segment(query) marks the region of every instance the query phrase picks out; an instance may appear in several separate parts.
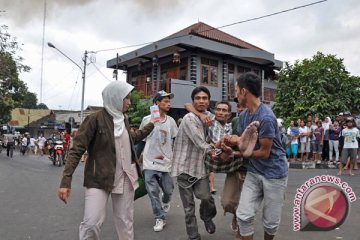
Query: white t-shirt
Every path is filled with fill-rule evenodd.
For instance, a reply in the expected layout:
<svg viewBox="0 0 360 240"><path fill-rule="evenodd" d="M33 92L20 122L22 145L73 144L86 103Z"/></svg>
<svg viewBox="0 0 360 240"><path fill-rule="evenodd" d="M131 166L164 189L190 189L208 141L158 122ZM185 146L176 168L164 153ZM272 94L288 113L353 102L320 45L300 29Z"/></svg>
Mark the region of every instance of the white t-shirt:
<svg viewBox="0 0 360 240"><path fill-rule="evenodd" d="M164 119L158 122L156 122L153 130L146 139L146 143L143 154L143 169L160 171L163 172L169 172L171 171L173 152L172 148L173 142L173 138L177 136L178 129L177 125L175 121L172 117L166 115ZM151 119L151 115L147 115L149 116L144 117L140 126L141 130ZM163 159L155 158L159 156L163 157Z"/></svg>
<svg viewBox="0 0 360 240"><path fill-rule="evenodd" d="M22 146L27 146L27 139L25 136L22 140Z"/></svg>
<svg viewBox="0 0 360 240"><path fill-rule="evenodd" d="M299 131L300 135L303 133L308 134L308 127L306 126L302 127L299 127ZM307 136L302 136L304 137L300 137L300 142L302 143L306 143L307 141Z"/></svg>
<svg viewBox="0 0 360 240"><path fill-rule="evenodd" d="M39 136L38 141L39 146L44 146L46 141L46 138L44 137L40 137Z"/></svg>
<svg viewBox="0 0 360 240"><path fill-rule="evenodd" d="M350 129L348 128L346 128L342 130L342 136L344 136L344 144L343 148L348 148L346 149L353 148L358 148L358 144L357 137L359 137L360 135L358 128L354 127Z"/></svg>
<svg viewBox="0 0 360 240"><path fill-rule="evenodd" d="M30 143L29 146L35 146L35 140L36 142L35 138L31 137L30 139Z"/></svg>

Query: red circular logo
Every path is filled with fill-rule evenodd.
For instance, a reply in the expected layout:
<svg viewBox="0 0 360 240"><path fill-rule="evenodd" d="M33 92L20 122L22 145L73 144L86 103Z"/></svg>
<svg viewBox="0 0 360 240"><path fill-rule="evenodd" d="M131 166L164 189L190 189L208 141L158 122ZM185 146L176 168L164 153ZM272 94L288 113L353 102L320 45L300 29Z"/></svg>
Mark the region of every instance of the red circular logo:
<svg viewBox="0 0 360 240"><path fill-rule="evenodd" d="M305 199L304 204L304 213L310 223L319 228L326 229L333 229L342 224L347 216L349 206L347 198L343 191L336 187L327 185L323 185L314 187L309 193Z"/></svg>

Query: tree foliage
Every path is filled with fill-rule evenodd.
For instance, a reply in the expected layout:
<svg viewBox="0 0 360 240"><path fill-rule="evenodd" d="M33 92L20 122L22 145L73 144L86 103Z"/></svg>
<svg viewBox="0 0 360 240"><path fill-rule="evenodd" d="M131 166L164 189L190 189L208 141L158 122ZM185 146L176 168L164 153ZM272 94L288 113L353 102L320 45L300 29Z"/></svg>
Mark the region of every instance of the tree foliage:
<svg viewBox="0 0 360 240"><path fill-rule="evenodd" d="M48 109L47 105L43 103L39 103L36 108L39 109Z"/></svg>
<svg viewBox="0 0 360 240"><path fill-rule="evenodd" d="M131 127L139 128L137 127L139 127L144 116L146 116L150 114L150 107L152 104L150 97L144 98L146 99L141 99L141 93L136 90L132 92L131 97L131 105L128 111L129 122Z"/></svg>
<svg viewBox="0 0 360 240"><path fill-rule="evenodd" d="M37 99L36 94L28 91L28 88L24 82L18 77L21 72L26 72L30 71L30 67L23 64L23 58L17 54L21 50L21 46L16 39L17 38L11 36L8 32L8 28L5 24L0 27L0 98L0 123L5 123L9 121L11 116L10 115L12 109L16 107L33 108L37 108Z"/></svg>
<svg viewBox="0 0 360 240"><path fill-rule="evenodd" d="M37 97L35 93L30 92L26 92L22 95L22 99L17 103L19 104L18 107L32 109L37 109Z"/></svg>
<svg viewBox="0 0 360 240"><path fill-rule="evenodd" d="M360 77L352 76L346 70L342 59L338 58L334 55L326 55L319 52L310 59L305 59L301 61L296 61L294 65L286 63L284 68L280 72L277 80L279 91L277 92L273 109L277 116L284 119L287 123L291 119L296 119L300 118L305 119L309 115L313 115L317 114L320 117L331 116L335 116L341 112L348 111L352 113L360 113Z"/></svg>

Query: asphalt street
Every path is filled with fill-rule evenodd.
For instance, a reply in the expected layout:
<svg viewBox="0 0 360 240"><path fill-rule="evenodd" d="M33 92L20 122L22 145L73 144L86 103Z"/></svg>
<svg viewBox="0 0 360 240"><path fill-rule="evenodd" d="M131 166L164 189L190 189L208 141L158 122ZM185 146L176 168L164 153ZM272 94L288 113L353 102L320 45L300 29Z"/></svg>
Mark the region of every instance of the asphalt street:
<svg viewBox="0 0 360 240"><path fill-rule="evenodd" d="M46 156L21 156L17 150L12 159L7 157L4 150L0 155L0 240L21 240L26 239L43 240L78 240L78 227L83 215L84 196L83 179L82 180L84 163L80 163L74 175L70 200L67 206L57 198L57 191L63 167L54 167ZM310 178L319 175L336 175L337 169L290 169L285 204L283 210L280 228L276 239L283 240L329 240L338 237L348 240L360 240L360 211L359 200L351 203L351 209L347 219L338 229L330 231L314 232L293 232L293 218L294 198L297 188ZM135 201L135 240L168 240L183 240L187 239L185 228L184 214L176 185L170 211L167 216L167 224L162 232L156 233L153 230L154 221L151 208L150 201L147 196ZM218 239L225 240L234 238L230 226L232 216L228 214L224 217L220 202L220 194L225 176L221 174L216 174L216 187L219 191L215 196L218 212L215 221L217 228L216 233L212 235L206 233L203 223L198 216L199 231L203 239L213 240ZM116 236L112 221L110 202L107 211L107 216L102 229L102 240L115 240ZM347 182L359 198L360 194L360 173L358 169L353 177L345 175L340 180ZM255 239L263 239L263 230L261 220L261 211L259 211L256 221L255 232ZM197 213L199 206L199 201L197 201Z"/></svg>

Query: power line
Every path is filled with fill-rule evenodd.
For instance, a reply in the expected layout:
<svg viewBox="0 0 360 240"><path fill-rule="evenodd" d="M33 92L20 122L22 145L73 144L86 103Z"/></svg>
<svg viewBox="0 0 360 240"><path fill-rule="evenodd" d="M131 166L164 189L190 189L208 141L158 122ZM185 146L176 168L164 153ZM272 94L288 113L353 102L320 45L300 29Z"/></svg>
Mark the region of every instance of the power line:
<svg viewBox="0 0 360 240"><path fill-rule="evenodd" d="M326 2L329 0L321 0L319 1L318 1L303 5L295 7L269 14L240 21L228 24L218 27L211 27L211 28L200 31L196 31L195 33L202 33L218 29L220 29L235 25L253 21L273 16L292 11L300 9ZM105 49L94 51L96 53L100 52L118 50L128 48L137 47L150 44L157 42L159 42L166 41L183 37L189 35L187 34L182 34L184 35L180 35L172 37L166 38L156 41L142 43L131 45L115 48Z"/></svg>
<svg viewBox="0 0 360 240"><path fill-rule="evenodd" d="M106 79L110 82L112 81L109 79L108 78L96 65L95 63L92 63L96 70Z"/></svg>
<svg viewBox="0 0 360 240"><path fill-rule="evenodd" d="M70 109L70 105L71 105L74 94L77 86L79 75L78 75L73 89L70 99L68 106L68 109Z"/></svg>

